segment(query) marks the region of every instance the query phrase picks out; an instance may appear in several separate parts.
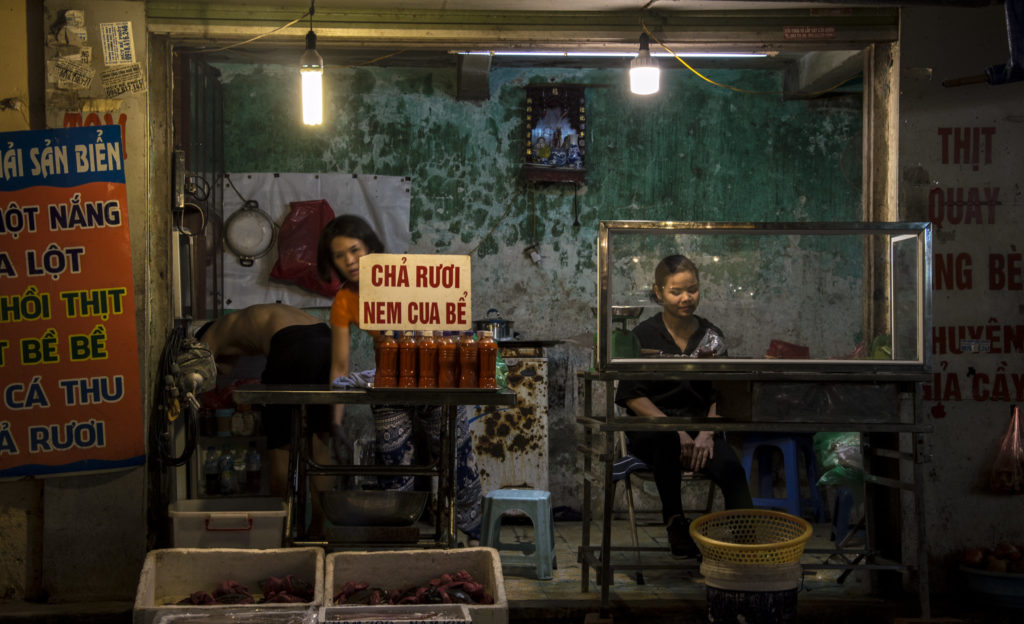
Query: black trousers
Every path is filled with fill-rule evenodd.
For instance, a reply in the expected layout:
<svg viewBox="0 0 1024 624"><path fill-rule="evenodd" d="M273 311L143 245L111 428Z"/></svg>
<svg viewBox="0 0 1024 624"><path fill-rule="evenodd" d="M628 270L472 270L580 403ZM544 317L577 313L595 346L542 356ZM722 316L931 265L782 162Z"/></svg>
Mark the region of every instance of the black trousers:
<svg viewBox="0 0 1024 624"><path fill-rule="evenodd" d="M683 472L688 469L680 464L681 447L677 432L626 432L629 443L628 451L649 466L652 470L662 506L663 519L666 523L675 515L684 515L681 490ZM710 478L723 492L726 509L749 508L753 505L746 474L738 457L721 431L714 434L713 457L699 473ZM690 436L697 436L695 431Z"/></svg>

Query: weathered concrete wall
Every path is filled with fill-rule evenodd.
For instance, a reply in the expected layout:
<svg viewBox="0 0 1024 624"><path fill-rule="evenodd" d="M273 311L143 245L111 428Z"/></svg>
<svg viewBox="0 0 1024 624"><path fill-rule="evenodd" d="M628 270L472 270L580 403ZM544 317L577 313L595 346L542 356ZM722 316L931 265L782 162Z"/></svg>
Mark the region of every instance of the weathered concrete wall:
<svg viewBox="0 0 1024 624"><path fill-rule="evenodd" d="M26 23L27 17L25 0L0 0L0 57L5 59L4 77L5 87L2 98L18 98L24 107L20 110L8 109L0 112L0 132L9 132L29 129L29 107L31 103L29 96L29 85Z"/></svg>
<svg viewBox="0 0 1024 624"><path fill-rule="evenodd" d="M980 74L989 66L1008 62L1007 28L1002 5L981 10L921 8L905 9L902 51L901 148L900 211L907 220L932 221L934 229L934 380L923 388L925 412L934 429L926 508L928 538L937 587L956 586L957 555L964 546L993 546L997 541L1024 542L1024 500L1019 496L994 495L987 487L991 464L1009 421L1010 405L1024 403L1024 279L1021 243L1024 217L1024 81L1001 85L976 84L954 88L942 87L942 81ZM971 353L972 340L979 351Z"/></svg>
<svg viewBox="0 0 1024 624"><path fill-rule="evenodd" d="M474 307L478 319L489 307L498 309L526 339L560 339L566 343L551 349L550 432L551 488L557 504L578 508L579 480L575 478L575 370L590 366L596 306L596 242L601 219L653 219L743 221L860 219L860 96L856 89L814 102L782 100L780 71L708 71L713 80L758 93L739 93L709 84L683 69L664 72L662 92L647 99L628 94L625 70L492 70L489 100L480 103L455 100L455 69L331 69L328 58L325 88L328 105L323 128L302 127L295 109L297 77L293 67L218 64L225 90L225 159L227 171L324 171L411 176L412 253L472 254ZM526 183L519 176L525 152L525 89L528 84L586 84L587 142L585 185ZM536 243L542 259L534 264L524 250Z"/></svg>
<svg viewBox="0 0 1024 624"><path fill-rule="evenodd" d="M16 482L0 483L0 554L0 599L21 599L27 596L34 597L38 594L41 569L41 537L39 525L42 485L39 481L23 480ZM5 66L2 72L5 89L4 97L18 97L24 104L23 111L9 110L0 112L0 132L11 132L29 129L28 43L26 29L26 6L23 0L0 0L0 58L5 58Z"/></svg>
<svg viewBox="0 0 1024 624"><path fill-rule="evenodd" d="M59 476L42 480L42 559L41 592L52 602L131 599L146 552L145 468L98 474ZM153 354L159 355L166 334L161 328L169 326L164 278L151 270L165 270L168 257L159 255L160 244L154 245L152 228L169 220L151 209L149 111L147 94L129 94L117 99L106 99L98 75L88 90L60 89L54 82L46 85L46 123L48 127L118 124L123 128L124 157L137 326L139 330L139 364L144 385L143 398L147 403L151 382ZM44 27L49 30L64 9L84 9L88 43L93 46L93 66L102 68L102 54L98 44L101 22L131 21L135 51L145 69L148 52L144 3L129 1L86 0L81 2L46 0L44 11ZM45 51L48 59L68 53L69 48L50 41ZM137 410L137 418L144 419L144 405L124 408ZM166 240L166 230L155 233L160 240Z"/></svg>

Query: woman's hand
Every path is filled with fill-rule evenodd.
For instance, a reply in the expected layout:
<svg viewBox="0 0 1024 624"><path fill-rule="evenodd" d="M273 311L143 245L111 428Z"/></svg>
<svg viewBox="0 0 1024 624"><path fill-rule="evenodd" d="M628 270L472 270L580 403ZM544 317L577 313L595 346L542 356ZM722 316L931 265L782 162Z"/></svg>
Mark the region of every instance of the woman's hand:
<svg viewBox="0 0 1024 624"><path fill-rule="evenodd" d="M713 432L709 431L701 431L693 442L693 452L690 467L691 470L696 471L703 470L707 464L713 457Z"/></svg>
<svg viewBox="0 0 1024 624"><path fill-rule="evenodd" d="M680 466L691 466L694 455L695 445L695 440L689 436L689 434L684 431L679 431L677 432L679 439L681 452L680 453Z"/></svg>

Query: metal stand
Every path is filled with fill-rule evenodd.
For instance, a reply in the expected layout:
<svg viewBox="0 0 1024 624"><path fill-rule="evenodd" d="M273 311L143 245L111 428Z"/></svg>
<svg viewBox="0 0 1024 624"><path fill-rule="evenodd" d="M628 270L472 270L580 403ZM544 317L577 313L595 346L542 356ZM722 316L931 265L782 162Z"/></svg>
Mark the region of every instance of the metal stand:
<svg viewBox="0 0 1024 624"><path fill-rule="evenodd" d="M346 476L391 475L436 477L438 481L438 512L435 516L435 534L420 539L419 546L450 548L456 546L455 508L456 486L456 422L458 405L510 406L515 404L515 394L508 390L447 388L429 389L335 389L321 385L266 385L258 384L234 388L235 402L250 404L281 404L298 406L298 415L292 422L288 467L287 516L285 526L285 543L290 546L338 546L344 543L323 540L311 541L305 533L305 512L309 476ZM411 466L322 465L313 461L310 435L306 432L306 407L313 404L440 405L444 411L439 458L431 464ZM376 546L387 542L374 541Z"/></svg>
<svg viewBox="0 0 1024 624"><path fill-rule="evenodd" d="M900 554L883 557L885 549L875 544L877 520L871 508L872 490L866 498L866 543L861 549L805 550L806 553L826 553L838 555L844 563L830 564L802 563L803 569L865 569L880 572L914 573L922 619L930 618L927 547L923 506L924 464L930 459L925 449L927 435L932 426L917 423L916 376L896 376L887 379L877 373L864 377L858 375L801 373L736 373L724 372L620 373L582 371L577 374L583 384L583 415L576 420L582 427L580 446L583 478L583 501L581 543L578 553L583 593L589 591L589 570L593 567L600 587L600 618L609 617L609 589L614 571L639 569L639 561L613 561L613 552L643 550L611 546L611 527L614 493L612 474L614 439L618 431L674 431L696 428L695 421L685 418L638 418L618 416L614 405L615 382L620 379L653 377L688 379L805 382L812 383L863 382L896 384L899 401L899 415L895 422L867 422L833 413L812 421L788 422L777 421L765 422L740 421L723 418L699 420L699 429L712 431L816 433L857 431L863 434L865 487L911 492L907 528L916 531L916 543L899 543ZM603 483L604 493L601 544L591 545L591 497L593 483ZM593 382L605 383L605 405L602 414L595 414ZM903 452L887 443L889 438L909 434L909 452ZM667 568L697 567L693 560L656 567ZM892 460L898 462L896 469L884 470L877 460ZM903 470L902 462L913 462L913 470Z"/></svg>

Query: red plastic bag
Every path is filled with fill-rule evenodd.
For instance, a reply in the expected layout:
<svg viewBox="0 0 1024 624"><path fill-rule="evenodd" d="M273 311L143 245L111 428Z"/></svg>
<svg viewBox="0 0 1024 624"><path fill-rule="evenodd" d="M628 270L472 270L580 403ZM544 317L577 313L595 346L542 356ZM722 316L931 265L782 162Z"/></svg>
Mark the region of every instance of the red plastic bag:
<svg viewBox="0 0 1024 624"><path fill-rule="evenodd" d="M771 339L769 346L764 358L773 359L806 359L810 357L809 350L807 346L800 345L777 339Z"/></svg>
<svg viewBox="0 0 1024 624"><path fill-rule="evenodd" d="M993 464L990 480L990 488L997 493L1008 494L1019 494L1024 492L1024 442L1021 437L1019 407L1015 405L1011 409L1011 417L1009 426L1001 441L998 453Z"/></svg>
<svg viewBox="0 0 1024 624"><path fill-rule="evenodd" d="M334 211L326 200L315 200L290 202L290 211L279 231L278 238L279 256L269 276L280 281L293 282L304 289L333 298L341 284L335 275L329 284L321 281L317 274L316 260L317 248L320 233L324 226L335 217Z"/></svg>

